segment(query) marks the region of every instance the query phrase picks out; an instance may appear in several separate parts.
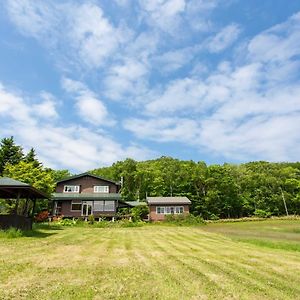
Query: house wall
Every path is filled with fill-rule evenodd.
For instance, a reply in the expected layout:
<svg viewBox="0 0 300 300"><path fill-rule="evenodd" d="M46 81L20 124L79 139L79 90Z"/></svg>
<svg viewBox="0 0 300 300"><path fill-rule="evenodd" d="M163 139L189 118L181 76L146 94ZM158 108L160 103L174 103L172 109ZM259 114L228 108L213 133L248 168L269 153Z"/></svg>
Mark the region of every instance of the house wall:
<svg viewBox="0 0 300 300"><path fill-rule="evenodd" d="M66 185L79 185L80 187L80 193L93 193L94 191L94 186L97 185L109 186L109 193L118 193L119 187L119 186L113 183L107 182L107 181L88 176L78 178L74 179L72 179L57 184L56 189L56 193L63 193L64 187Z"/></svg>
<svg viewBox="0 0 300 300"><path fill-rule="evenodd" d="M149 205L149 217L150 221L163 221L165 219L165 215L163 214L157 214L156 211L156 207L161 207L174 206L182 206L184 207L184 211L183 214L185 215L189 214L189 205L173 205L169 204L167 205Z"/></svg>
<svg viewBox="0 0 300 300"><path fill-rule="evenodd" d="M81 217L81 211L71 211L71 205L72 201L64 200L63 202L62 200L61 211L61 215L63 215L65 217ZM101 211L93 212L94 217L109 215L114 215L116 212L117 201L113 201L115 202L115 210L113 211Z"/></svg>

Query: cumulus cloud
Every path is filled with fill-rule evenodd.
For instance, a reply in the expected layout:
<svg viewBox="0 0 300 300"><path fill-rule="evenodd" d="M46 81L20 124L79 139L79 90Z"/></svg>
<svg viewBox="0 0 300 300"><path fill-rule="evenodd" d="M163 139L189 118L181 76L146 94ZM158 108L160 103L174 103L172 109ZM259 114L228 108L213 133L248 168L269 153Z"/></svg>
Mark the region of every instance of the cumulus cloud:
<svg viewBox="0 0 300 300"><path fill-rule="evenodd" d="M122 63L116 64L111 66L107 73L107 75L104 80L105 90L105 94L109 99L116 100L123 100L126 96L130 95L134 95L137 91L139 94L143 88L144 90L145 82L145 78L148 72L147 66L137 60L133 59L123 59Z"/></svg>
<svg viewBox="0 0 300 300"><path fill-rule="evenodd" d="M236 40L241 32L240 26L236 24L230 24L224 28L218 33L207 41L208 45L207 46L209 50L213 53L217 53L222 51L232 45L235 40L236 42Z"/></svg>
<svg viewBox="0 0 300 300"><path fill-rule="evenodd" d="M128 157L133 157L137 159L146 159L153 155L153 152L144 147L130 143L125 147L111 138L109 134L99 129L92 131L84 126L71 123L64 123L62 126L56 119L50 118L39 118L44 108L33 106L31 104L31 100L23 95L10 90L0 84L0 136L8 136L13 135L16 139L17 143L23 145L25 149L35 148L40 159L44 162L46 166L60 169L67 168L73 171L85 171L99 166L108 165L118 160ZM81 87L80 83L70 82L70 86L76 86Z"/></svg>
<svg viewBox="0 0 300 300"><path fill-rule="evenodd" d="M62 81L62 85L65 90L70 93L74 95L76 103L75 107L79 116L85 121L95 125L111 126L115 124L115 122L111 116L109 116L107 109L103 102L97 98L97 96L82 83L77 81L72 80L68 78L64 78Z"/></svg>
<svg viewBox="0 0 300 300"><path fill-rule="evenodd" d="M256 36L247 43L244 59L237 64L233 62L224 61L205 78L181 78L170 82L164 87L150 93L149 100L145 108L145 114L153 117L145 117L129 119L124 123L125 128L131 131L139 138L154 139L164 141L181 141L200 148L204 147L210 152L228 159L240 160L248 159L285 160L297 160L300 149L300 137L297 129L300 124L300 98L299 65L300 45L299 33L300 19L298 14L293 16L284 23L275 26ZM193 116L187 124L188 115ZM175 114L174 122L170 121ZM143 130L137 130L143 125Z"/></svg>
<svg viewBox="0 0 300 300"><path fill-rule="evenodd" d="M128 39L130 35L127 29L123 26L115 26L104 16L102 8L92 2L82 3L73 3L69 2L63 3L59 3L47 2L38 0L33 2L28 0L9 0L7 6L8 14L11 20L22 34L34 37L44 46L51 49L58 56L63 54L62 59L66 65L71 59L73 64L75 63L82 67L93 68L103 65L110 55L115 52L122 43ZM57 49L61 50L58 53Z"/></svg>

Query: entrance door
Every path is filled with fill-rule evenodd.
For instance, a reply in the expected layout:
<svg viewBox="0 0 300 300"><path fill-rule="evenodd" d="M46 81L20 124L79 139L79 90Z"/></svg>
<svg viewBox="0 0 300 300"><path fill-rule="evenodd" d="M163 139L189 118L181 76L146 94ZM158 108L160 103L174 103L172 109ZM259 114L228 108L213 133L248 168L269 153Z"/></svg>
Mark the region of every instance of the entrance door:
<svg viewBox="0 0 300 300"><path fill-rule="evenodd" d="M85 201L82 205L82 216L87 216L92 215L93 211L92 210L92 203L86 202Z"/></svg>

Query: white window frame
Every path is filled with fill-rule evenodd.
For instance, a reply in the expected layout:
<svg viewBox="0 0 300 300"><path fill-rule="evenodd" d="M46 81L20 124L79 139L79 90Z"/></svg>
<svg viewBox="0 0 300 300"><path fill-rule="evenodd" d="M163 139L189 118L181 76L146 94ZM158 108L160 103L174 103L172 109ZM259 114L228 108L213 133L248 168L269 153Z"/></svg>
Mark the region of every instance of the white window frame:
<svg viewBox="0 0 300 300"><path fill-rule="evenodd" d="M79 193L80 189L80 186L78 185L64 185L64 189L63 192L66 193ZM70 188L70 192L69 190Z"/></svg>
<svg viewBox="0 0 300 300"><path fill-rule="evenodd" d="M109 186L94 186L94 193L109 193Z"/></svg>
<svg viewBox="0 0 300 300"><path fill-rule="evenodd" d="M184 212L184 206L157 206L156 209L156 214L161 214L166 215L171 214L183 214ZM173 213L172 212L173 210Z"/></svg>

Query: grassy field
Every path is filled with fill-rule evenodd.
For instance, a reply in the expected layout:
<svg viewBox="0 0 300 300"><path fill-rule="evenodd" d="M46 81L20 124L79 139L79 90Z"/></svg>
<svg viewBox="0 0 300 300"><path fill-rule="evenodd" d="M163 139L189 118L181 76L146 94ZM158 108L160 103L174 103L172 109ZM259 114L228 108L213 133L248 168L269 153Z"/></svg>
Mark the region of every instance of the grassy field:
<svg viewBox="0 0 300 300"><path fill-rule="evenodd" d="M300 299L300 221L265 221L228 224L214 224L198 227L147 226L135 228L50 228L39 229L33 236L10 239L0 235L0 299L218 299Z"/></svg>

